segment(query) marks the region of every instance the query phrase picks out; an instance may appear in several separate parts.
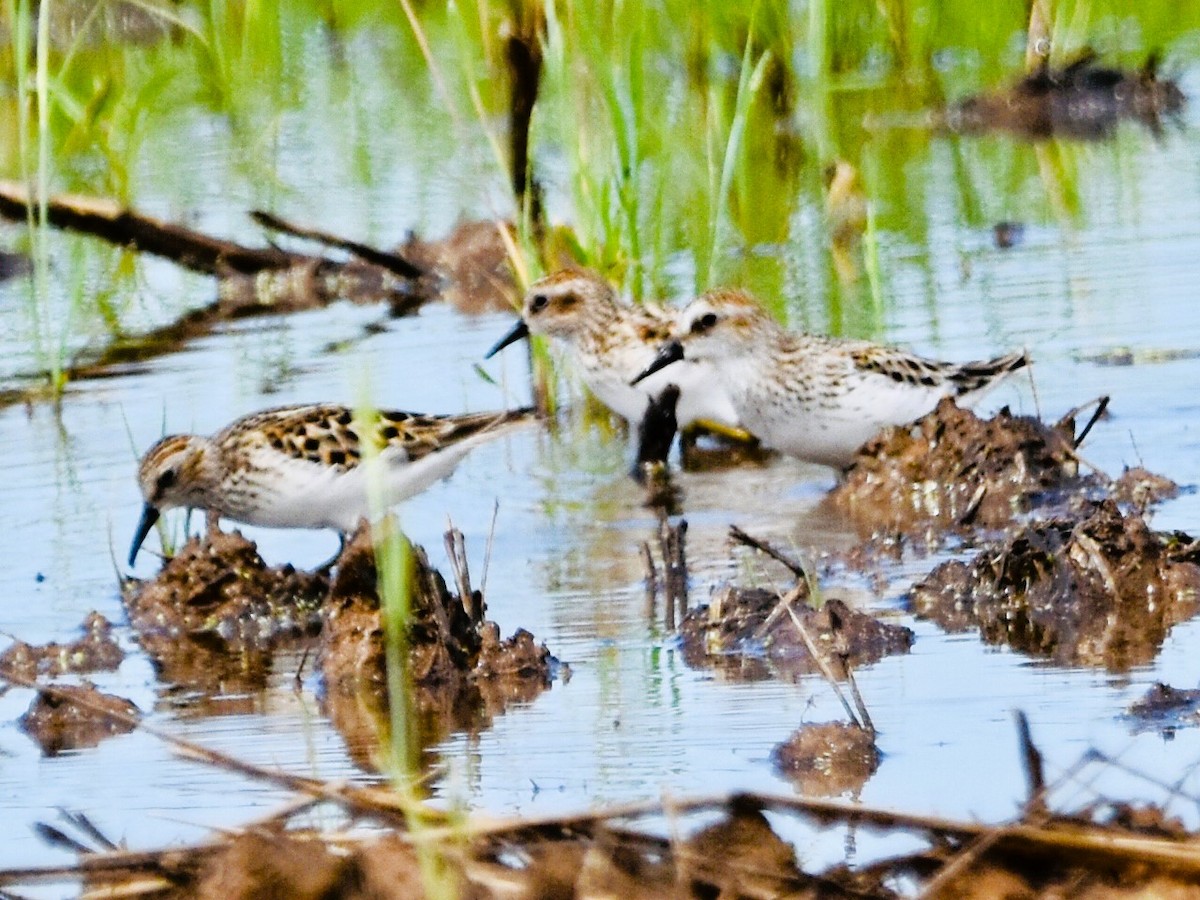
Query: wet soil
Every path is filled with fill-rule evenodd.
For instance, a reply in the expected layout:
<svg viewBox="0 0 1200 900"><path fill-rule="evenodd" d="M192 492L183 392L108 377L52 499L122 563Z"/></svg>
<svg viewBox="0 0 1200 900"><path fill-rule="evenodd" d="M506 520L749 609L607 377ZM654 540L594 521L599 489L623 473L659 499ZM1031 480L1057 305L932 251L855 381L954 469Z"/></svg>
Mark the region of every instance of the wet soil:
<svg viewBox="0 0 1200 900"><path fill-rule="evenodd" d="M728 798L681 802L667 810L647 808L642 812L670 816L673 831L669 838L633 827L633 819L597 814L527 822L464 823L423 833L418 842L402 830L371 834L321 834L308 829L285 830L282 822L252 829L201 847L133 855L123 867L120 852L84 857L80 874L95 895L136 888L160 897L402 898L441 895L469 898L621 898L895 897L916 894L933 897L1190 897L1195 895L1193 838L1159 808L1104 803L1070 817L1039 810L1003 828L917 817L829 801L737 795ZM860 828L886 832L919 849L852 869L839 862L823 870L801 864L792 846L775 832L771 823L779 816L800 817L816 828L844 827L850 841ZM695 827L693 813L708 816L709 824Z"/></svg>
<svg viewBox="0 0 1200 900"><path fill-rule="evenodd" d="M26 681L34 681L40 678L55 678L65 674L115 671L126 656L112 636L112 625L100 614L94 611L87 616L82 624L84 635L78 640L68 644L50 643L38 647L18 640L0 655L0 676Z"/></svg>
<svg viewBox="0 0 1200 900"><path fill-rule="evenodd" d="M155 664L161 681L211 694L258 690L265 687L274 651L317 634L321 624L321 605L329 588L328 576L298 571L290 566L270 567L260 558L255 544L238 533L216 532L206 538L191 538L152 580L128 580L123 587L123 598L136 638Z"/></svg>
<svg viewBox="0 0 1200 900"><path fill-rule="evenodd" d="M1029 139L1041 139L1058 136L1088 139L1101 139L1110 136L1121 121L1136 121L1157 132L1166 118L1175 116L1184 108L1185 96L1175 80L1158 77L1157 58L1151 57L1140 71L1125 70L1098 65L1092 53L1086 53L1072 63L1058 68L1046 63L1008 88L972 96L950 107L944 114L943 123L947 129L973 134L1001 130Z"/></svg>
<svg viewBox="0 0 1200 900"><path fill-rule="evenodd" d="M857 794L878 768L882 757L870 732L856 725L842 722L803 725L785 741L776 746L772 752L772 760L779 771L795 785L799 794L807 796L832 796L848 793Z"/></svg>
<svg viewBox="0 0 1200 900"><path fill-rule="evenodd" d="M1156 681L1142 698L1131 704L1127 712L1128 717L1135 722L1140 729L1160 730L1168 735L1180 727L1200 725L1200 689L1181 689Z"/></svg>
<svg viewBox="0 0 1200 900"><path fill-rule="evenodd" d="M1113 500L1091 503L1087 514L1028 525L1007 539L984 546L970 564L957 560L942 564L911 590L912 611L954 633L978 627L984 642L1002 645L1064 665L1085 665L1120 671L1154 660L1170 627L1194 615L1200 605L1200 575L1195 542L1183 535L1162 535L1152 532L1138 512L1122 513Z"/></svg>
<svg viewBox="0 0 1200 900"><path fill-rule="evenodd" d="M887 428L859 450L843 481L831 491L826 502L849 517L866 536L900 533L925 536L935 542L947 534L1003 528L1035 508L1044 508L1105 487L1100 475L1080 475L1074 421L1069 417L1051 426L1033 417L1012 415L1006 407L986 421L945 398L934 411L911 426Z"/></svg>
<svg viewBox="0 0 1200 900"><path fill-rule="evenodd" d="M131 732L136 726L136 720L140 715L136 706L127 699L99 692L94 685L86 683L82 685L59 685L51 692L39 692L28 710L18 721L21 728L41 747L44 754L51 757L65 751L96 746L110 736Z"/></svg>
<svg viewBox="0 0 1200 900"><path fill-rule="evenodd" d="M403 638L408 652L408 702L418 718L422 745L438 741L454 730L484 728L511 703L529 702L549 686L558 662L524 629L503 640L495 623L484 621L477 626L460 597L450 592L442 576L431 568L422 548L412 547L409 622ZM325 701L330 717L346 737L357 763L375 768L374 751L388 744L388 702L385 624L376 587L375 553L370 530L363 526L344 547L324 610L320 644L320 662L326 690ZM477 596L471 598L472 609L481 601Z"/></svg>
<svg viewBox="0 0 1200 900"><path fill-rule="evenodd" d="M252 542L237 533L218 532L206 539L192 538L153 580L127 582L124 598L137 638L158 667L161 680L208 694L264 688L277 649L299 645L317 648L325 689L324 700L331 719L343 733L358 764L374 768L374 751L387 744L388 723L386 643L371 530L364 524L346 544L336 563L333 576L265 565ZM549 686L557 664L545 646L523 629L503 640L495 623L482 621L482 598L473 591L467 604L450 592L443 577L431 568L422 548L412 547L409 620L402 639L407 652L407 699L418 718L421 746L441 739L453 730L485 727L512 702L528 702Z"/></svg>
<svg viewBox="0 0 1200 900"><path fill-rule="evenodd" d="M716 667L726 674L738 674L750 678L767 677L772 669L791 678L821 672L821 664L812 652L819 653L835 677L843 678L847 667L854 669L876 662L886 656L908 652L913 642L913 631L903 626L883 623L833 597L826 600L818 610L808 605L808 585L803 581L785 595L763 589L726 586L717 592L710 604L691 609L680 626L683 658L693 667ZM771 668L764 665L764 655Z"/></svg>

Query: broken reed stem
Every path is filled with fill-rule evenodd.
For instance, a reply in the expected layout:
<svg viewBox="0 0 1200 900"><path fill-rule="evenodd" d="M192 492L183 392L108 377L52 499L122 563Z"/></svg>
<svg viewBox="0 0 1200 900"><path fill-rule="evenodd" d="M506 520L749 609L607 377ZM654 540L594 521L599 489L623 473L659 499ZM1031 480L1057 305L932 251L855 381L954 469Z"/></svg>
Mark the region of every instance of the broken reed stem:
<svg viewBox="0 0 1200 900"><path fill-rule="evenodd" d="M394 791L375 788L365 788L268 769L168 733L148 724L138 717L103 707L87 698L68 694L53 685L42 685L11 673L2 673L0 678L21 687L33 690L59 702L69 702L134 728L138 728L169 745L182 756L325 801L340 805L356 814L380 819L392 825L406 826L408 816L415 815L436 822L446 822L447 813L424 805L408 802Z"/></svg>
<svg viewBox="0 0 1200 900"><path fill-rule="evenodd" d="M535 177L529 154L529 140L530 124L540 85L543 60L541 41L542 15L540 0L527 0L515 4L511 30L505 48L510 78L510 97L509 120L511 183L518 210L528 211L529 221L535 233L542 229L542 208L539 184Z"/></svg>
<svg viewBox="0 0 1200 900"><path fill-rule="evenodd" d="M686 614L688 603L685 540L687 521L682 519L672 526L665 512L660 509L658 539L663 565L663 578L665 605L664 614L664 624L667 631L675 631L677 620L677 606L680 614Z"/></svg>
<svg viewBox="0 0 1200 900"><path fill-rule="evenodd" d="M444 542L462 605L472 625L479 625L483 618L483 607L482 596L477 597L471 586L468 561L465 545L465 535L451 524L449 528L444 534Z"/></svg>
<svg viewBox="0 0 1200 900"><path fill-rule="evenodd" d="M751 536L735 525L730 525L729 530L731 538L735 541L746 545L773 558L785 566L798 578L803 580L807 578L806 572L801 564L777 549L765 541Z"/></svg>
<svg viewBox="0 0 1200 900"><path fill-rule="evenodd" d="M648 541L643 541L640 546L641 553L646 573L645 586L646 612L648 618L652 618L658 589L658 579L652 551Z"/></svg>
<svg viewBox="0 0 1200 900"><path fill-rule="evenodd" d="M676 584L679 609L681 617L686 616L689 603L686 546L687 521L681 518L673 530L674 538L674 553L672 561L677 568L678 575Z"/></svg>
<svg viewBox="0 0 1200 900"><path fill-rule="evenodd" d="M844 673L863 727L874 740L876 730L865 703L859 690L850 665L847 658L843 656L841 660Z"/></svg>
<svg viewBox="0 0 1200 900"><path fill-rule="evenodd" d="M792 606L791 592L780 601L786 604L786 611L823 677L827 680L842 705L851 723L863 730L867 730L865 724L860 721L851 705L847 700L838 683L823 654L815 643Z"/></svg>
<svg viewBox="0 0 1200 900"><path fill-rule="evenodd" d="M1105 395L1100 397L1096 400L1096 408L1085 426L1074 440L1074 449L1078 449L1082 444L1094 426L1105 413L1110 400L1109 396Z"/></svg>
<svg viewBox="0 0 1200 900"><path fill-rule="evenodd" d="M1015 723L1021 750L1021 756L1027 780L1028 798L1025 805L1026 812L1045 811L1044 795L1046 790L1042 755L1033 742L1030 726L1026 714L1020 710L1014 712Z"/></svg>

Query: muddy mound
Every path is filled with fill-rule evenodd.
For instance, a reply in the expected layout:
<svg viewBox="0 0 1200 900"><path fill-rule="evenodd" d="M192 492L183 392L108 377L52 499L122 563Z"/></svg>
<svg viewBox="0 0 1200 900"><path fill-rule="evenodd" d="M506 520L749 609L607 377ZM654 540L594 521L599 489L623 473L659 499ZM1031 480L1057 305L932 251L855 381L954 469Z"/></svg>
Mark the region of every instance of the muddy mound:
<svg viewBox="0 0 1200 900"><path fill-rule="evenodd" d="M1135 724L1138 730L1157 730L1170 737L1178 728L1200 724L1200 689L1181 689L1159 682L1151 686L1143 697L1131 704L1126 713L1127 718Z"/></svg>
<svg viewBox="0 0 1200 900"><path fill-rule="evenodd" d="M1090 51L1066 66L1053 67L1047 62L1009 88L970 97L951 107L944 115L945 128L972 134L1000 130L1031 139L1047 138L1058 135L1086 139L1108 138L1122 120L1138 121L1154 130L1160 129L1163 118L1176 115L1183 109L1185 97L1175 80L1158 78L1156 58L1151 57L1141 70L1133 71L1100 66Z"/></svg>
<svg viewBox="0 0 1200 900"><path fill-rule="evenodd" d="M555 659L523 629L504 641L494 623L475 624L460 598L450 592L440 573L431 568L421 547L411 547L408 620L401 639L407 650L407 670L399 676L407 686L405 700L416 715L421 745L438 741L452 730L483 728L511 702L528 702L549 686ZM387 744L390 722L385 624L378 593L375 553L370 530L363 526L345 546L325 609L319 650L329 713L360 764L372 764L375 751Z"/></svg>
<svg viewBox="0 0 1200 900"><path fill-rule="evenodd" d="M85 636L69 644L50 643L42 646L34 646L18 640L0 655L0 675L26 681L33 681L39 678L53 678L69 673L86 673L116 670L126 655L112 636L112 626L101 614L92 611L81 624Z"/></svg>
<svg viewBox="0 0 1200 900"><path fill-rule="evenodd" d="M1000 528L1012 522L1014 516L1048 499L1047 494L1101 486L1099 478L1079 476L1073 421L1070 417L1050 427L1034 417L1012 415L1005 407L990 420L982 420L947 397L934 411L913 425L886 429L860 449L843 482L832 491L827 500L865 531L919 533L930 530L962 530L975 527Z"/></svg>
<svg viewBox="0 0 1200 900"><path fill-rule="evenodd" d="M764 653L775 669L790 676L819 673L822 665L813 655L819 652L836 677L843 677L846 665L852 669L868 665L890 655L908 652L914 639L911 630L901 626L882 623L834 598L826 600L818 610L806 604L808 586L803 582L786 595L756 588L744 589L728 586L720 590L709 605L696 607L687 614L680 627L683 658L694 667L719 667L728 674L732 667L742 666L741 657L749 658L748 676L765 678L768 673L761 664Z"/></svg>
<svg viewBox="0 0 1200 900"><path fill-rule="evenodd" d="M970 564L952 560L938 567L911 591L913 612L953 632L977 627L984 640L1065 665L1088 665L1119 671L1153 660L1171 626L1194 615L1200 600L1200 567L1195 563L1194 543L1177 535L1165 538L1150 531L1139 514L1123 516L1112 500L1093 504L1091 514L1078 520L1057 520L1028 526L1007 540L983 548Z"/></svg>
<svg viewBox="0 0 1200 900"><path fill-rule="evenodd" d="M127 699L99 692L92 684L77 685L61 685L39 692L28 710L18 719L21 729L40 745L45 756L53 756L65 751L96 746L107 737L132 731L140 714L136 706Z"/></svg>
<svg viewBox="0 0 1200 900"><path fill-rule="evenodd" d="M237 533L216 532L206 539L192 538L155 578L143 581L129 580L124 586L124 599L129 618L142 646L155 662L164 680L209 691L257 689L265 683L271 653L284 642L315 633L321 625L320 606L329 585L327 576L297 571L290 566L268 567L257 553L256 545Z"/></svg>
<svg viewBox="0 0 1200 900"><path fill-rule="evenodd" d="M807 796L829 796L860 791L878 767L881 757L871 732L856 725L840 722L803 725L772 751L772 760L780 773L793 782L800 794Z"/></svg>

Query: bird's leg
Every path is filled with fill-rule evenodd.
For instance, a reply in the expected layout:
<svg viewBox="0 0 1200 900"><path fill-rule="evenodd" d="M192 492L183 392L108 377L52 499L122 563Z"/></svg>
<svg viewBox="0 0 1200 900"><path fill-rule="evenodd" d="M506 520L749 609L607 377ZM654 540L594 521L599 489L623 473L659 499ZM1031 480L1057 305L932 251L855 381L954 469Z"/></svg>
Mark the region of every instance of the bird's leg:
<svg viewBox="0 0 1200 900"><path fill-rule="evenodd" d="M205 511L205 520L207 533L210 539L213 535L222 533L219 524L219 513L210 509Z"/></svg>

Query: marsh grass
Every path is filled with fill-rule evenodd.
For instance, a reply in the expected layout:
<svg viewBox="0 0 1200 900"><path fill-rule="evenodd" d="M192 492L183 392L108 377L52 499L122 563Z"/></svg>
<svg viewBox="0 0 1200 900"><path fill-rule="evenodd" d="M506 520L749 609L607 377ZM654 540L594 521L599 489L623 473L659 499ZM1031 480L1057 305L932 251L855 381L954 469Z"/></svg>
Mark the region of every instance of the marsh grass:
<svg viewBox="0 0 1200 900"><path fill-rule="evenodd" d="M460 0L443 6L381 0L195 0L182 4L138 3L167 26L165 39L133 44L104 35L98 4L88 8L86 24L65 41L52 25L65 0L1 0L8 46L0 48L0 72L13 89L0 108L15 138L0 159L40 200L26 222L34 268L25 308L36 364L53 392L63 388L69 351L95 335L120 334L142 284L123 260L100 287L70 269L78 264L45 227L44 198L53 190L78 190L133 202L170 193L171 185L147 185L147 161L161 158L178 130L203 118L223 125L217 142L234 161L219 184L198 186L193 172L179 171L176 187L190 197L295 195L305 190L279 174L288 113L311 101L309 74L315 65L380 79L422 113L396 122L429 132L432 144L478 146L492 161L478 174L480 194L502 198L494 214L516 221L511 255L522 284L560 263L563 253L606 274L636 298L685 297L721 283L744 284L780 315L809 326L874 337L887 319L895 248L908 246L908 258L929 258L930 213L948 190L933 174L938 154L951 156L952 199L972 227L986 228L1002 217L1069 227L1085 214L1081 175L1103 154L1125 157L1121 141L1092 150L1056 140L1037 147L1004 139L934 135L925 126L929 111L971 92L1011 82L1023 70L1029 10L1018 0L991 5L816 0L799 10L783 0L737 5L713 0L610 4L584 0ZM1046 4L1051 60L1066 61L1090 45L1108 61L1136 67L1154 49L1165 53L1200 28L1200 8L1152 1L1132 10L1116 0L1057 0ZM544 69L530 134L534 172L545 186L550 228L543 232L513 194L503 124L509 98L504 35L540 15ZM871 213L860 284L840 284L821 225L823 168L842 158L862 171ZM328 120L311 126L345 147L346 168L364 183L386 177L390 165L363 142L380 140L371 109L330 91ZM546 350L535 342L532 357L546 397L555 383ZM430 153L428 178L463 181ZM362 53L381 65L358 65Z"/></svg>
<svg viewBox="0 0 1200 900"><path fill-rule="evenodd" d="M418 711L415 704L409 662L409 629L414 573L413 548L401 529L398 518L387 503L384 463L380 458L380 448L371 441L364 441L362 463L365 468L377 574L377 587L384 630L384 647L387 689L388 725L383 764L395 790L401 797L411 831L417 836L427 827L422 811L419 789L422 777ZM460 895L452 870L447 867L437 846L418 840L416 845L426 896L438 898L452 898ZM379 419L375 406L364 400L355 408L355 419L361 434L369 434Z"/></svg>

